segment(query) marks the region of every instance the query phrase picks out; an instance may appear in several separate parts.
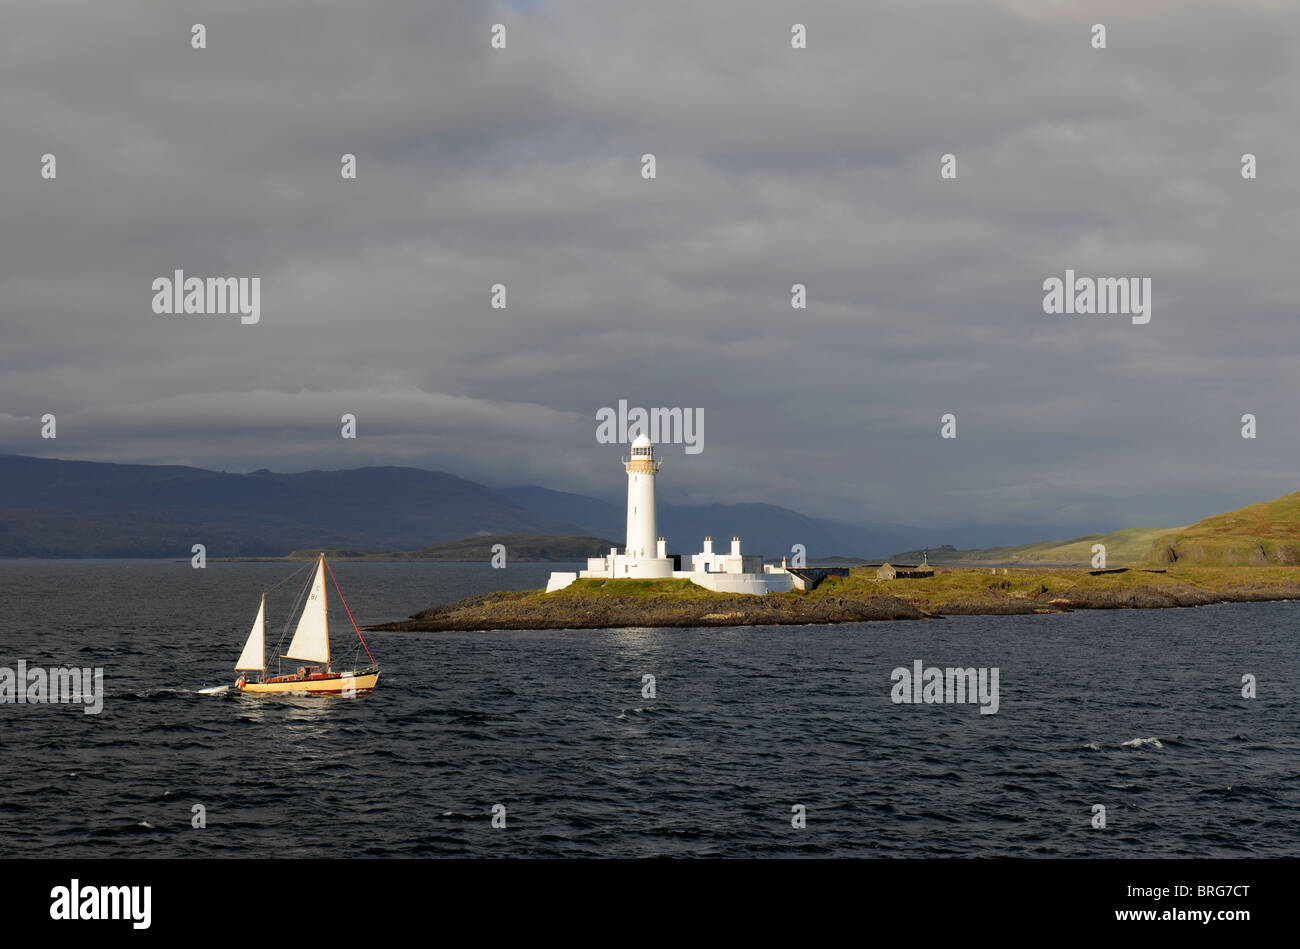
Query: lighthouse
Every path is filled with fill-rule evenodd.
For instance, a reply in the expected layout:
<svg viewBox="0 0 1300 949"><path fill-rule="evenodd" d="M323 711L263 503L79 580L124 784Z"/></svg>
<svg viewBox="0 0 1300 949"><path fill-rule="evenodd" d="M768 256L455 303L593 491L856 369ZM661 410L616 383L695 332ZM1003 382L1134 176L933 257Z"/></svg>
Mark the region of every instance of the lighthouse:
<svg viewBox="0 0 1300 949"><path fill-rule="evenodd" d="M623 461L628 480L628 486L625 557L641 560L662 557L657 545L655 501L655 479L661 463L655 458L652 442L645 434L641 434L632 443L630 456Z"/></svg>
<svg viewBox="0 0 1300 949"><path fill-rule="evenodd" d="M545 589L549 593L564 589L579 579L621 579L632 580L665 579L687 580L719 593L754 594L785 592L794 589L794 575L783 565L765 564L762 555L742 554L740 537L732 536L729 552L713 551L712 537L705 537L703 550L697 554L668 554L665 539L657 535L655 485L660 463L651 440L646 434L639 434L631 444L629 456L622 459L627 478L626 546L622 553L612 546L607 555L588 558L586 570L552 572Z"/></svg>

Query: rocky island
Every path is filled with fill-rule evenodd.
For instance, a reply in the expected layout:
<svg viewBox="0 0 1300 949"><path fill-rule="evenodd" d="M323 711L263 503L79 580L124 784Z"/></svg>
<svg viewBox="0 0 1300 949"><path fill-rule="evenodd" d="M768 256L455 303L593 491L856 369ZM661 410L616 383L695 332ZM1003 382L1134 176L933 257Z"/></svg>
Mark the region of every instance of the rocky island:
<svg viewBox="0 0 1300 949"><path fill-rule="evenodd" d="M370 627L377 630L446 631L583 628L745 626L932 619L950 615L1015 615L1090 609L1138 609L1201 606L1217 603L1300 599L1300 492L1172 529L1138 528L1047 544L969 552L1002 559L1002 565L934 564L932 573L853 566L846 576L828 575L811 589L753 595L718 593L681 576L647 579L584 577L552 592L535 591L490 593L427 609L403 621ZM1087 562L1099 545L1110 553L1111 569L1090 569L1084 566L1011 566L1007 563Z"/></svg>
<svg viewBox="0 0 1300 949"><path fill-rule="evenodd" d="M1096 571L1085 568L1004 568L937 566L933 577L880 580L874 567L854 567L848 577L827 576L814 590L760 595L720 595L685 580L582 579L556 592L524 591L490 593L427 609L403 621L368 627L380 631L456 631L647 627L711 627L934 619L949 615L1002 615L1050 613L1084 609L1132 609L1198 606L1216 603L1300 599L1300 568L1287 566L1223 567L1172 565L1164 568L1140 567Z"/></svg>

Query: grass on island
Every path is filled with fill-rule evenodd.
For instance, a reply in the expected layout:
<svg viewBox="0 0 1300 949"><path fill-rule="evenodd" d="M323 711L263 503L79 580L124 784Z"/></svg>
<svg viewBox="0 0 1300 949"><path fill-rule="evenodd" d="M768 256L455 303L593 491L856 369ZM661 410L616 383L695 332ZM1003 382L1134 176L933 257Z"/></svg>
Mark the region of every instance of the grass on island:
<svg viewBox="0 0 1300 949"><path fill-rule="evenodd" d="M1284 566L1254 567L1188 566L1179 564L1166 568L1136 568L1094 575L1086 568L1013 567L994 573L987 568L937 566L934 577L877 580L875 568L852 568L849 578L827 577L814 591L767 594L766 599L810 598L840 598L863 601L882 596L897 597L927 611L942 613L946 605L975 601L990 596L1049 600L1070 591L1112 591L1192 587L1209 592L1223 593L1278 584L1300 584L1300 568ZM536 592L522 595L523 599L577 597L642 597L660 600L703 600L743 595L715 593L686 579L580 579L564 589L550 593Z"/></svg>
<svg viewBox="0 0 1300 949"><path fill-rule="evenodd" d="M974 568L937 567L935 577L874 582L874 569L855 570L849 578L838 583L824 583L810 595L846 595L876 590L876 595L889 594L920 604L928 603L939 608L947 601L975 598L988 594L1036 598L1073 590L1101 590L1158 589L1162 587L1191 586L1202 590L1223 592L1257 586L1300 582L1300 570L1285 566L1257 567L1175 566L1164 568L1130 568L1122 572L1094 574L1087 568L1008 568L1006 573L990 573L988 569Z"/></svg>
<svg viewBox="0 0 1300 949"><path fill-rule="evenodd" d="M676 600L689 599L707 599L719 595L686 579L619 579L587 578L576 580L562 590L551 594L539 594L544 596L571 595L571 596L668 598Z"/></svg>

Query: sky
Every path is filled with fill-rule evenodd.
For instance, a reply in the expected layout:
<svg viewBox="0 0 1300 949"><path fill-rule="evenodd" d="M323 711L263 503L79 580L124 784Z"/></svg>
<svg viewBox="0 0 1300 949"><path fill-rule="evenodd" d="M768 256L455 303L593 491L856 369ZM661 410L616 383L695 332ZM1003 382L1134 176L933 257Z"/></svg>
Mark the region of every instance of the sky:
<svg viewBox="0 0 1300 949"><path fill-rule="evenodd" d="M856 522L1172 526L1299 489L1297 221L1300 217L1300 11L1293 3L1051 2L473 2L79 3L9 0L0 16L0 451L57 458L285 471L383 464L435 468L494 485L529 484L618 498L626 447L597 441L597 411L620 403L701 411L703 450L664 444L659 498L678 503L760 501ZM180 269L188 276L260 277L260 317L154 313L152 281ZM1150 323L1119 315L1044 313L1044 282L1066 273L1152 280ZM356 155L356 180L340 176L342 154ZM807 49L791 48L792 24L806 26ZM791 308L793 284L807 286L807 308ZM356 439L340 437L343 414L356 415ZM192 24L206 26L206 49L191 48ZM1242 154L1256 155L1257 178L1242 178ZM40 437L45 413L57 417L57 438ZM956 178L940 177L942 155L955 155ZM41 177L43 155L55 154L57 178ZM490 306L496 283L507 287L505 310ZM1241 437L1245 413L1256 416L1257 438ZM940 436L944 415L955 415L955 439ZM655 178L642 177L642 155L655 155ZM1094 48L1093 24L1106 26L1106 48ZM505 25L505 49L490 45L496 23Z"/></svg>

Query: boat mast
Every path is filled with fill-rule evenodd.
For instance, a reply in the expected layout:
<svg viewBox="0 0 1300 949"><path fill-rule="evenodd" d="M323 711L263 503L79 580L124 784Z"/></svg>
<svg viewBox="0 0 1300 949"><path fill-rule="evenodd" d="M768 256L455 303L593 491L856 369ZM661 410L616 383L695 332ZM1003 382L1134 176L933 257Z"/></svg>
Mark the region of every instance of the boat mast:
<svg viewBox="0 0 1300 949"><path fill-rule="evenodd" d="M263 634L262 653L261 657L262 663L262 667L259 674L259 681L265 680L266 676L265 641L265 602L266 594L264 591L261 596L261 602L259 610L259 614L263 617Z"/></svg>
<svg viewBox="0 0 1300 949"><path fill-rule="evenodd" d="M324 611L325 621L325 650L326 654L325 671L329 672L331 667L330 650L330 642L328 620L328 606L327 585L324 581L325 561L323 551L320 555L320 564L318 568L321 574L321 579L322 603Z"/></svg>

